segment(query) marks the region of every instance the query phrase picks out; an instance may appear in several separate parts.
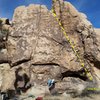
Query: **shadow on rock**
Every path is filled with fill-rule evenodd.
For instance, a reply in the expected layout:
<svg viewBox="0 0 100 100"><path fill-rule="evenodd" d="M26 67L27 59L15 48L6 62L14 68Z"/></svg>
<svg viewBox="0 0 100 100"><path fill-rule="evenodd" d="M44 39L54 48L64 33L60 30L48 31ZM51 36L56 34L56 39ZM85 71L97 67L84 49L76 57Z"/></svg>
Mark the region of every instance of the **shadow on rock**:
<svg viewBox="0 0 100 100"><path fill-rule="evenodd" d="M25 92L31 87L30 80L28 76L23 70L21 67L19 68L15 71L15 73L16 79L14 85L15 89L17 94L21 94L21 92Z"/></svg>

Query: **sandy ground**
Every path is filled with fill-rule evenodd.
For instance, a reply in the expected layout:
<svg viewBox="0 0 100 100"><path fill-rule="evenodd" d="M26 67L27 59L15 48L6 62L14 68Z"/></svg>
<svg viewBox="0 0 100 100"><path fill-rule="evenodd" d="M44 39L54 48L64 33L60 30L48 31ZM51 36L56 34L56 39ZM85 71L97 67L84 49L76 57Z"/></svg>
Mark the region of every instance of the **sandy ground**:
<svg viewBox="0 0 100 100"><path fill-rule="evenodd" d="M93 95L85 96L77 97L73 98L69 96L70 97L66 96L68 97L62 96L48 96L43 98L43 100L100 100L100 94L91 94ZM36 100L36 98L30 98L32 97L28 98L25 98L21 99L23 98L17 100Z"/></svg>

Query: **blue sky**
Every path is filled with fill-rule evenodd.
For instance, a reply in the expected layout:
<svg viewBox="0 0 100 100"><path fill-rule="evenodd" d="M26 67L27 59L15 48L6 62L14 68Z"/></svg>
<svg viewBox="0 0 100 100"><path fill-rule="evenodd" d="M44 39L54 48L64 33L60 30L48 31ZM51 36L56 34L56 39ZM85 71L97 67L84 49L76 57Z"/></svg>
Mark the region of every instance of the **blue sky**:
<svg viewBox="0 0 100 100"><path fill-rule="evenodd" d="M66 0L64 1L68 1L70 2L80 11L84 13L88 16L88 18L92 23L94 27L100 28L100 0ZM5 17L11 19L12 19L13 13L15 8L21 5L26 5L26 6L32 3L39 4L43 4L47 6L49 10L51 7L52 0L0 0L0 17Z"/></svg>

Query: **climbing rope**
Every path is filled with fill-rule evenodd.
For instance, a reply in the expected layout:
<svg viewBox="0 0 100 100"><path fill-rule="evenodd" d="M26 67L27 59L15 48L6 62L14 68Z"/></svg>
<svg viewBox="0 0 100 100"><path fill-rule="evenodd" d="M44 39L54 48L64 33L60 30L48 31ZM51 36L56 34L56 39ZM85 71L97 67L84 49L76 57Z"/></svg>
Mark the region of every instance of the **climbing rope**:
<svg viewBox="0 0 100 100"><path fill-rule="evenodd" d="M63 32L63 33L66 38L66 39L69 43L73 51L77 57L80 63L82 68L84 68L85 71L87 75L90 80L93 80L92 74L90 72L85 66L84 62L82 61L85 61L81 59L79 55L75 49L75 47L67 34L62 24L59 20L59 19L56 14L53 6L51 10L54 17L58 23ZM53 0L53 2L56 2L58 0Z"/></svg>

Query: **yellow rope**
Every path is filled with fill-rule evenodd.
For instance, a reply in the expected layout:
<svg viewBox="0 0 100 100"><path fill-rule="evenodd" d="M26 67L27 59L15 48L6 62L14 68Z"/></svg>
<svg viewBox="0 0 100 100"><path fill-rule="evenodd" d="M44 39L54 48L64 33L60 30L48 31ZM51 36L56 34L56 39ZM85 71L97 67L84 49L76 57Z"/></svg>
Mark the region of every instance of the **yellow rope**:
<svg viewBox="0 0 100 100"><path fill-rule="evenodd" d="M88 70L85 66L84 61L83 63L83 59L82 61L79 55L75 49L74 44L73 46L72 42L66 32L63 26L62 25L62 24L57 17L56 13L55 12L53 6L51 10L52 10L52 13L58 23L62 30L64 35L69 43L73 51L79 60L79 61L81 65L81 67L85 67L86 68L84 68L87 75L90 80L93 80L93 78L91 74ZM56 2L58 0L53 0L53 2Z"/></svg>

